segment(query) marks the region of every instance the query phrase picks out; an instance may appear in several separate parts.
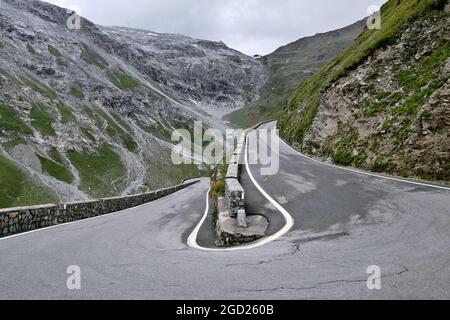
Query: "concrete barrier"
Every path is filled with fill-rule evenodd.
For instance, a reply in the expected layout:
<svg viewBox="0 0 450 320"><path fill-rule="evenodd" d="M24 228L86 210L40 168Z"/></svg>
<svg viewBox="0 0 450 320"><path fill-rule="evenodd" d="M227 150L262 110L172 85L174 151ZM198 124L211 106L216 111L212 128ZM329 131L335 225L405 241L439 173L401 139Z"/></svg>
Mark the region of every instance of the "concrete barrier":
<svg viewBox="0 0 450 320"><path fill-rule="evenodd" d="M248 133L248 130L244 130L237 140L237 146L230 161L226 175L225 184L225 197L226 207L231 217L237 217L239 211L245 215L245 203L244 190L242 186L239 181L240 169L244 163L245 155L245 147L246 137Z"/></svg>
<svg viewBox="0 0 450 320"><path fill-rule="evenodd" d="M217 240L220 246L229 246L251 242L264 236L269 224L267 218L259 214L254 214L247 216L245 209L245 192L239 180L240 172L240 168L245 164L246 140L248 134L266 122L262 122L254 127L243 131L241 135L237 138L237 146L230 159L225 179L225 197L217 199L218 211L218 217L216 225L216 230ZM212 178L217 181L217 177Z"/></svg>
<svg viewBox="0 0 450 320"><path fill-rule="evenodd" d="M228 210L231 217L236 217L239 211L240 210L245 209L245 205L244 190L238 180L233 178L227 178L225 181L225 196L226 206Z"/></svg>
<svg viewBox="0 0 450 320"><path fill-rule="evenodd" d="M239 164L239 158L240 158L239 154L233 154L233 155L230 159L229 164L232 165Z"/></svg>
<svg viewBox="0 0 450 320"><path fill-rule="evenodd" d="M230 164L227 171L226 176L227 179L238 179L239 173L239 165L237 164Z"/></svg>
<svg viewBox="0 0 450 320"><path fill-rule="evenodd" d="M237 146L229 163L225 179L225 194L223 198L219 197L216 203L218 214L215 226L216 240L216 245L225 247L248 243L264 237L269 225L268 219L260 214L247 215L245 211L245 192L239 180L240 173L240 169L245 163L245 150L246 136L254 129L248 129L239 137ZM217 175L213 175L213 180L217 181Z"/></svg>
<svg viewBox="0 0 450 320"><path fill-rule="evenodd" d="M71 222L123 210L141 205L161 198L190 186L199 182L198 180L193 182L162 189L147 193L120 197L107 198L89 201L66 203L57 205L53 204L35 206L12 208L0 209L0 237L8 236L24 232L47 227L63 223Z"/></svg>

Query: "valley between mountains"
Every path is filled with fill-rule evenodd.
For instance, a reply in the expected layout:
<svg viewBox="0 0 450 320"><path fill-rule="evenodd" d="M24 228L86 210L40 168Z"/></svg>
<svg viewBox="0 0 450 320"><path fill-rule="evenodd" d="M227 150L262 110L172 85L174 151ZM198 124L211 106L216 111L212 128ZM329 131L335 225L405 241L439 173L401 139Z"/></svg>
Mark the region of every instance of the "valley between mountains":
<svg viewBox="0 0 450 320"><path fill-rule="evenodd" d="M74 13L38 0L1 0L0 9L0 210L0 227L4 236L0 240L0 299L368 299L448 299L450 295L450 51L450 5L448 0L389 0L381 7L381 29L369 29L363 19L344 28L296 40L268 55L250 57L218 42L124 27L101 26L81 17L80 30L68 30L67 19ZM202 121L205 128L251 127L260 122L261 129L280 129L274 140L259 137L257 143L280 161L276 175L263 174L263 163L249 163L251 152L243 136L239 154L245 162L229 175L226 166L218 167L210 178L210 166L171 164L172 132L176 129L194 130L194 121ZM265 216L266 228L261 237L244 245L220 247L216 237L221 217L231 218L228 210L213 210L213 197L226 194L226 179L242 187L241 197L225 195L238 210L235 222L248 216ZM131 197L73 203L68 206L64 202L134 194L178 184L182 179L195 176L182 186ZM70 266L81 270L81 291L69 287ZM378 278L381 288L370 287L373 267L379 270ZM12 207L53 203L33 209Z"/></svg>

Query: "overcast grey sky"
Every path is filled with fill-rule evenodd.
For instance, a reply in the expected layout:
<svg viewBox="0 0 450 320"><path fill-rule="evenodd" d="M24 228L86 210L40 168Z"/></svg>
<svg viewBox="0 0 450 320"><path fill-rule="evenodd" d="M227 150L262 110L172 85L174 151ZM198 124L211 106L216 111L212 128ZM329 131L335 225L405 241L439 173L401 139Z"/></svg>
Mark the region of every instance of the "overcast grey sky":
<svg viewBox="0 0 450 320"><path fill-rule="evenodd" d="M368 7L372 5L381 5L386 0L45 0L57 5L75 10L83 16L98 24L108 26L114 25L147 29L155 32L176 33L198 38L225 42L229 46L250 55L257 54L268 54L279 47L302 37L332 30L349 25L366 16Z"/></svg>

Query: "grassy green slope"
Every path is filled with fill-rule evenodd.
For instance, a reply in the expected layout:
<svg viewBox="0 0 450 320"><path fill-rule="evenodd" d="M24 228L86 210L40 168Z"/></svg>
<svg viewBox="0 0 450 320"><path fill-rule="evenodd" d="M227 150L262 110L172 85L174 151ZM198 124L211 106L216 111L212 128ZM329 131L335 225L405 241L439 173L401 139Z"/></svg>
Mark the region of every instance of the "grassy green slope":
<svg viewBox="0 0 450 320"><path fill-rule="evenodd" d="M0 105L0 130L3 131L13 132L17 134L31 134L32 132L31 128L23 121L20 119L19 115L10 108L4 105Z"/></svg>
<svg viewBox="0 0 450 320"><path fill-rule="evenodd" d="M73 176L70 170L65 167L62 165L56 162L46 158L38 154L37 155L40 161L42 168L43 171L47 173L51 176L59 180L67 183L70 184L73 182Z"/></svg>
<svg viewBox="0 0 450 320"><path fill-rule="evenodd" d="M11 161L0 155L0 208L51 203L58 203L58 197L51 191L35 182L23 171L16 166Z"/></svg>
<svg viewBox="0 0 450 320"><path fill-rule="evenodd" d="M369 56L376 50L394 42L397 38L408 26L409 22L414 20L431 12L435 9L442 8L446 1L438 0L390 0L381 8L382 24L382 29L378 30L376 29L372 30L366 29L350 48L346 50L307 81L298 88L291 97L288 103L280 117L279 124L281 135L290 142L302 145L304 136L309 130L316 115L319 104L321 92L331 84L345 74L349 70L356 68L363 60Z"/></svg>
<svg viewBox="0 0 450 320"><path fill-rule="evenodd" d="M124 165L121 160L119 155L112 150L110 146L106 145L102 145L96 154L90 153L86 151L79 152L74 150L69 150L68 153L69 159L79 172L81 180L80 189L93 197L99 198L102 197L115 196L119 194L125 186L125 177L126 171Z"/></svg>

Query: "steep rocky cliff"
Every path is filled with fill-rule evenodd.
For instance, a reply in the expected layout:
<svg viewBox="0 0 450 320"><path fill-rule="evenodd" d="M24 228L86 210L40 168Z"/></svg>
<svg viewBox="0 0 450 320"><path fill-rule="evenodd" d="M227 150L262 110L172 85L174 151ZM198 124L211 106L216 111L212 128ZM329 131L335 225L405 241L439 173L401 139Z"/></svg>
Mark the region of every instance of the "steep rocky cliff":
<svg viewBox="0 0 450 320"><path fill-rule="evenodd" d="M356 43L297 90L292 97L279 123L282 136L299 149L337 164L350 165L368 170L449 183L450 176L450 27L447 1L392 0L382 7L382 30L365 30Z"/></svg>
<svg viewBox="0 0 450 320"><path fill-rule="evenodd" d="M171 143L170 138L174 128L192 128L194 120L203 120L207 126L222 128L222 115L255 100L264 81L261 62L229 48L222 43L194 39L179 35L164 34L118 27L103 27L81 18L80 30L68 30L67 19L73 14L65 9L35 0L1 0L0 20L0 207L125 194L171 185L184 177L197 174L202 168L193 165L173 166L170 160Z"/></svg>

